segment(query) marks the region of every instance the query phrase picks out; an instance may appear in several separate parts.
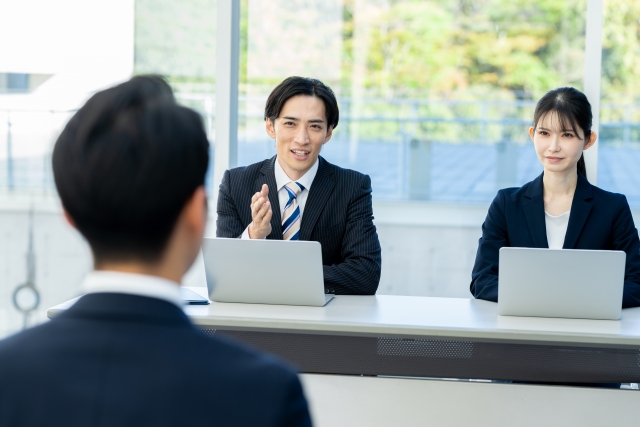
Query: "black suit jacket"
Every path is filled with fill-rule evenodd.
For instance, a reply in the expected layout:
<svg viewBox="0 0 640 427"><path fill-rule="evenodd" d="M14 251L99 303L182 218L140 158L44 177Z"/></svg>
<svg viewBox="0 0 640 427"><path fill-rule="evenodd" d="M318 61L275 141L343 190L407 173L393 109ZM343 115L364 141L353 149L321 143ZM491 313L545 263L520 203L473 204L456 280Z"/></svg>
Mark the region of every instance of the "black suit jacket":
<svg viewBox="0 0 640 427"><path fill-rule="evenodd" d="M484 223L472 275L470 289L475 298L498 302L499 249L504 246L513 247L548 248L545 220L543 194L543 174L520 188L509 188L500 190L491 205ZM627 252L623 300L622 304L623 308L640 306L640 242L627 201L624 195L608 192L591 185L583 175L579 173L577 186L573 198L568 226L563 245L563 249L616 250Z"/></svg>
<svg viewBox="0 0 640 427"><path fill-rule="evenodd" d="M136 426L311 426L310 418L299 380L294 372L279 361L218 337L208 337L194 327L180 308L163 300L131 295L102 293L86 295L64 313L47 323L0 341L0 426Z"/></svg>
<svg viewBox="0 0 640 427"><path fill-rule="evenodd" d="M307 198L300 228L300 240L321 242L325 293L369 295L375 294L379 283L381 270L381 250L373 219L370 177L355 171L340 168L319 157L319 167ZM266 238L282 240L281 216L274 170L275 157L255 164L226 171L220 186L217 208L217 237L238 238L252 221L250 206L251 198L266 183L269 188L269 197L273 214L271 221L272 231Z"/></svg>

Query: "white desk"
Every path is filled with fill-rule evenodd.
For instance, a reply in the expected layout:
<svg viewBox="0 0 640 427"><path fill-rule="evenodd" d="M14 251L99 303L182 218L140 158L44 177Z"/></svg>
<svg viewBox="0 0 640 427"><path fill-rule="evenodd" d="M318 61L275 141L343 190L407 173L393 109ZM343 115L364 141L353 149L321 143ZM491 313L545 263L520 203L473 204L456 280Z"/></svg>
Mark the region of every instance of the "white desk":
<svg viewBox="0 0 640 427"><path fill-rule="evenodd" d="M497 316L497 304L480 300L464 299L389 296L337 296L324 307L285 306L249 304L215 303L184 307L188 316L208 334L224 333L287 359L306 373L316 373L426 377L495 379L543 382L640 382L640 308L624 310L621 321L511 317ZM49 318L68 307L73 300L48 310ZM204 288L192 288L195 292L204 293Z"/></svg>
<svg viewBox="0 0 640 427"><path fill-rule="evenodd" d="M480 300L390 296L337 296L326 307L302 307L217 303L206 306L188 306L184 309L194 323L210 334L223 333L280 356L297 365L318 425L422 425L437 421L434 425L461 425L466 422L482 425L617 425L624 422L633 424L640 401L639 392L561 386L435 381L381 377L385 376L496 379L547 382L640 382L640 308L623 310L622 321L498 317L496 304ZM69 307L73 300L48 310L49 318ZM205 289L191 288L202 294Z"/></svg>
<svg viewBox="0 0 640 427"><path fill-rule="evenodd" d="M185 311L193 321L199 325L251 330L272 330L304 333L309 332L387 336L440 337L450 339L479 339L525 343L539 342L584 345L640 347L640 308L623 310L622 321L591 320L498 316L496 303L471 299L415 297L380 295L376 296L337 296L324 307L287 306L275 305L221 303L213 302L209 305L185 307ZM200 288L190 288L196 291Z"/></svg>

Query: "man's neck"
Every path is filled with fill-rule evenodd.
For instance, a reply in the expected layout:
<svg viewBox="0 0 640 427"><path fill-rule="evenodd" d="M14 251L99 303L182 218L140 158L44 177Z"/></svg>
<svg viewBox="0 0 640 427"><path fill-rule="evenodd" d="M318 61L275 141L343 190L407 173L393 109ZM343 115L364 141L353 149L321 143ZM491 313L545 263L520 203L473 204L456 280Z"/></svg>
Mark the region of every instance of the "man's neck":
<svg viewBox="0 0 640 427"><path fill-rule="evenodd" d="M158 277L164 279L180 284L183 276L174 269L168 268L161 263L157 263L125 262L102 262L95 264L94 269L97 271L109 271L134 274L138 274Z"/></svg>
<svg viewBox="0 0 640 427"><path fill-rule="evenodd" d="M276 160L283 171L288 178L292 181L297 181L307 173L312 167L311 167L306 170L300 171L294 170L290 168L285 164L284 165L280 158L279 155L276 159Z"/></svg>
<svg viewBox="0 0 640 427"><path fill-rule="evenodd" d="M311 167L299 176L283 168L277 156L275 167L275 173L276 183L279 189L290 181L302 182L306 189L309 190L319 168L319 157Z"/></svg>

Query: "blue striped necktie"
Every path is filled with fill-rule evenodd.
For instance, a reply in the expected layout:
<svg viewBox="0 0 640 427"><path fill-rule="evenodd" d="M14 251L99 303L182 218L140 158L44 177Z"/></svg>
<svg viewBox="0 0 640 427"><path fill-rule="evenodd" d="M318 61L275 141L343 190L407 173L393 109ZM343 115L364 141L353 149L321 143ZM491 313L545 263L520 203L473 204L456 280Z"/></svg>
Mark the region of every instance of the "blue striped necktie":
<svg viewBox="0 0 640 427"><path fill-rule="evenodd" d="M297 197L304 188L302 185L296 182L290 182L284 186L289 196L289 199L282 214L282 218L283 240L299 240L301 216L300 215L300 211L297 200Z"/></svg>

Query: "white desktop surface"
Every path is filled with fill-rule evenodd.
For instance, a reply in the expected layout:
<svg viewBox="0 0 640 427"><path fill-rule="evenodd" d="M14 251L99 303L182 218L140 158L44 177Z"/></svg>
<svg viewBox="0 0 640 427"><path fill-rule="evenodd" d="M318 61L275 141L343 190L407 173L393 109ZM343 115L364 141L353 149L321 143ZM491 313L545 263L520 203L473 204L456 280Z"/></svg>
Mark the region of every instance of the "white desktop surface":
<svg viewBox="0 0 640 427"><path fill-rule="evenodd" d="M386 336L467 338L514 342L554 342L566 344L594 344L606 346L640 346L640 308L624 309L621 321L498 316L496 303L472 299L377 295L373 296L337 296L324 307L226 303L213 302L209 305L195 305L185 306L185 311L194 323L206 326L299 332L310 332ZM49 309L47 316L51 317L72 305L75 299ZM206 296L206 288L190 287L195 292Z"/></svg>

